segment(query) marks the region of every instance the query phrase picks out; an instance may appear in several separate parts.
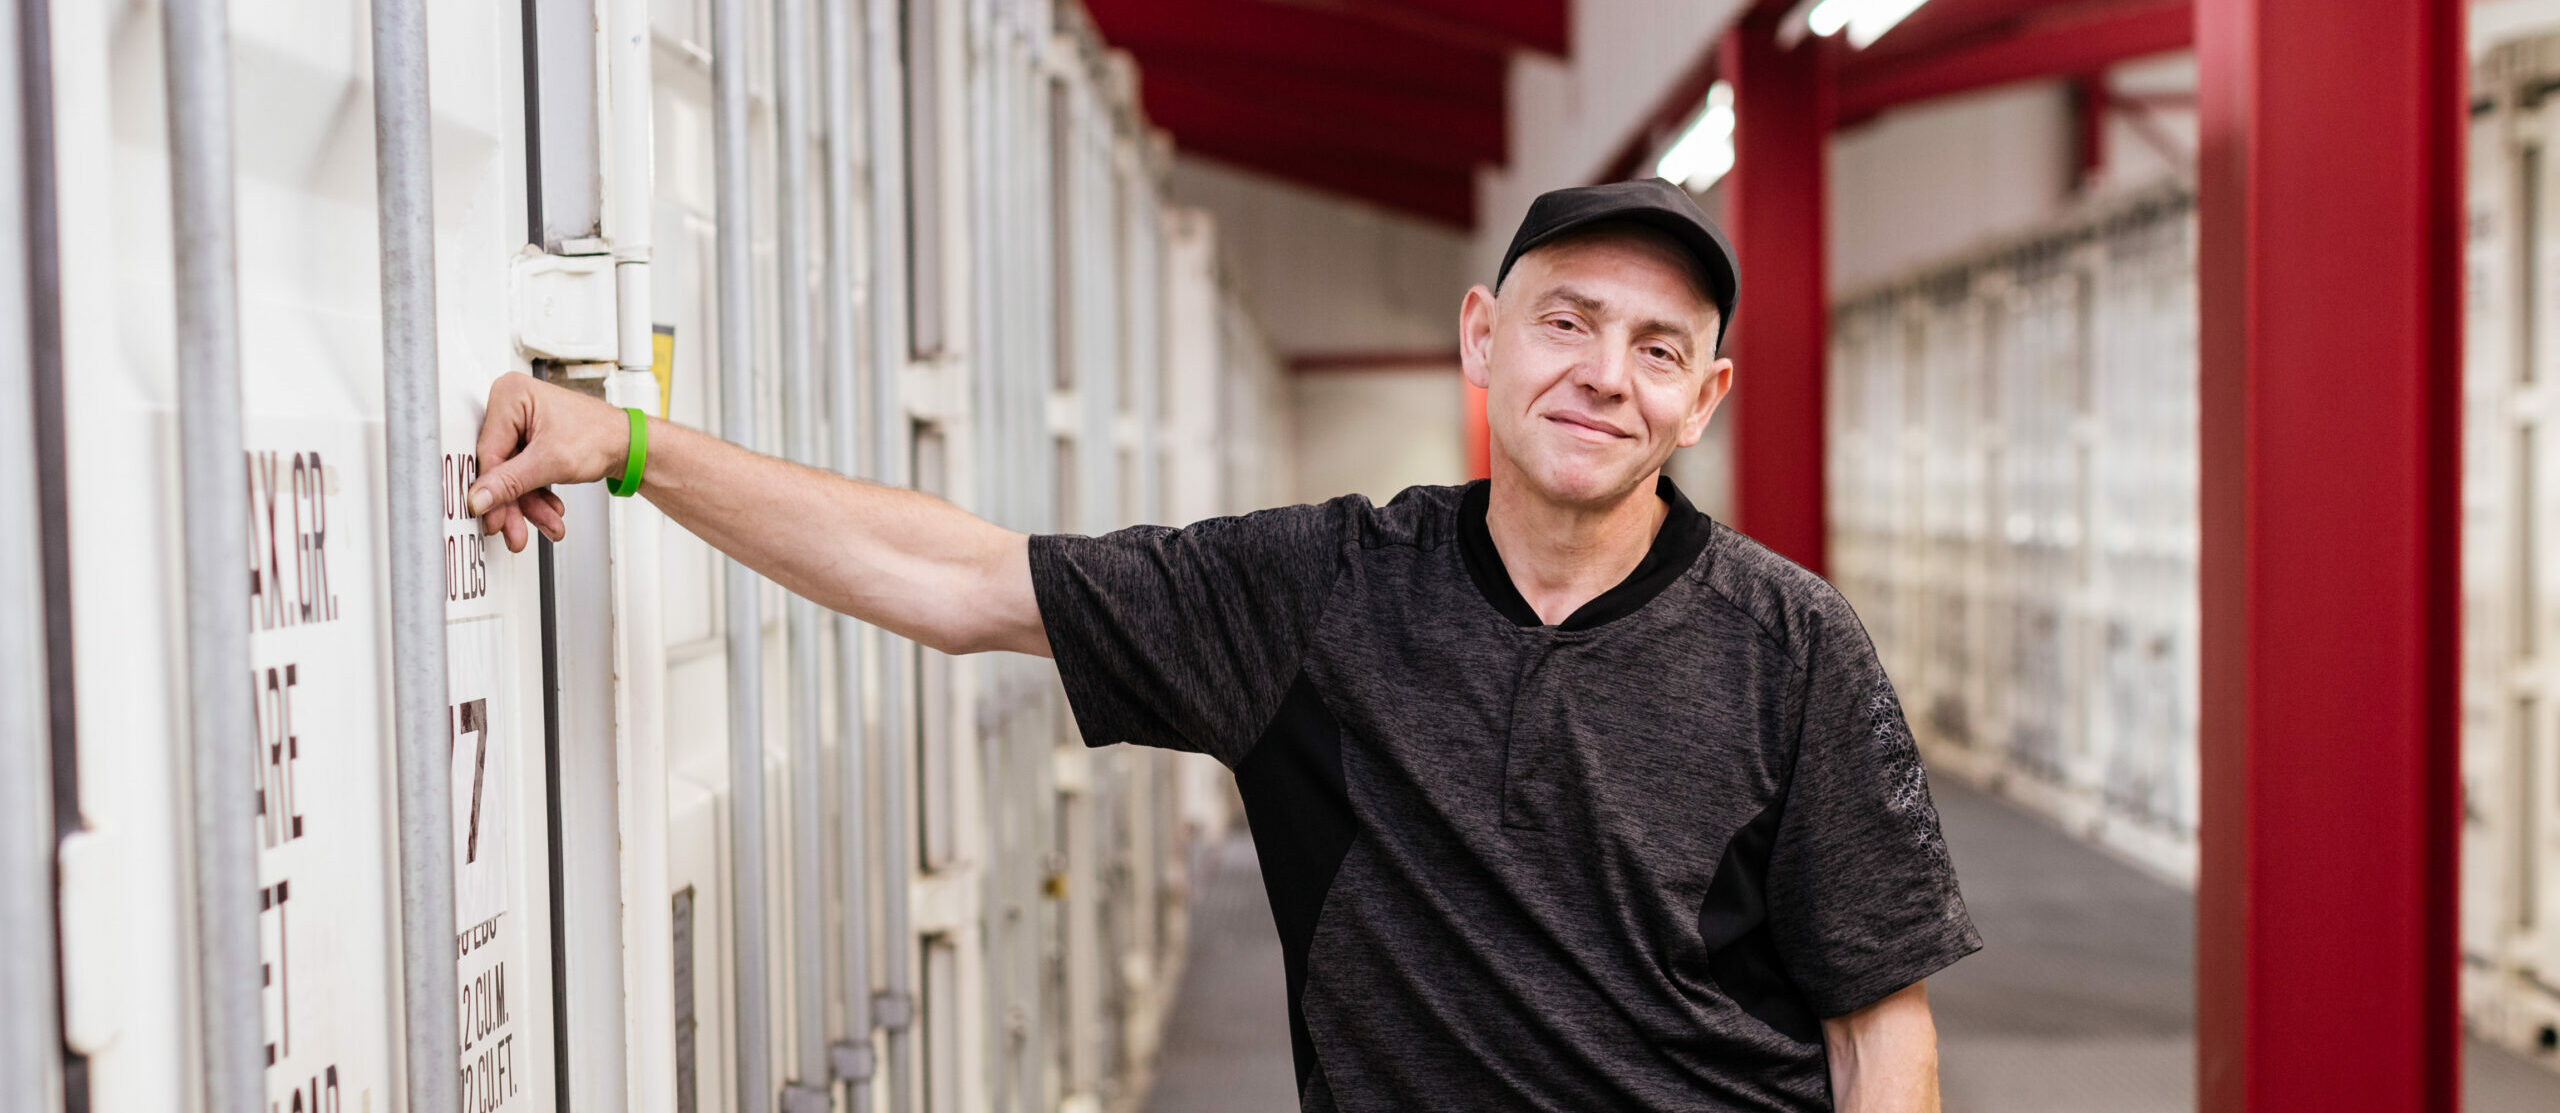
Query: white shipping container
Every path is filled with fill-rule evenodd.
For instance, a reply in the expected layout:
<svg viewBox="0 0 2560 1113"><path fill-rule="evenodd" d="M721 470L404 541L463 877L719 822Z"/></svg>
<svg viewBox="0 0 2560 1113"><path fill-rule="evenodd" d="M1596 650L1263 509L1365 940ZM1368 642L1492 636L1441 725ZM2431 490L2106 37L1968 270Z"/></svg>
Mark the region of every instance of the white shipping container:
<svg viewBox="0 0 2560 1113"><path fill-rule="evenodd" d="M2173 878L2194 875L2194 445L2191 199L2175 194L2137 198L1845 300L1836 313L1832 356L1835 576L1866 619L1932 761L1955 775L1986 785Z"/></svg>
<svg viewBox="0 0 2560 1113"><path fill-rule="evenodd" d="M1038 0L596 0L559 4L440 0L424 7L430 107L449 817L453 861L455 1062L407 1065L469 1111L830 1109L854 1084L881 1110L1044 1110L1125 1104L1146 1074L1182 951L1189 848L1234 814L1214 762L1078 739L1047 662L999 656L956 660L827 618L759 580L738 591L723 558L638 502L567 489L572 538L511 554L465 510L489 385L520 370L827 467L921 487L1015 528L1091 531L1256 508L1285 490L1283 371L1226 279L1207 218L1163 204L1166 146L1137 113L1133 75L1074 8ZM239 770L241 823L255 825L258 970L208 969L255 988L264 1099L275 1110L400 1110L408 1101L401 923L387 482L412 463L386 454L371 24L360 0L237 0L229 17L243 442L249 576L241 583L257 767ZM98 1112L202 1109L198 869L188 772L209 728L191 721L180 455L179 354L162 11L141 3L54 5L50 46L64 343L62 467L69 480L69 640L80 812L61 848L66 1070ZM721 122L731 76L746 94L741 134Z"/></svg>

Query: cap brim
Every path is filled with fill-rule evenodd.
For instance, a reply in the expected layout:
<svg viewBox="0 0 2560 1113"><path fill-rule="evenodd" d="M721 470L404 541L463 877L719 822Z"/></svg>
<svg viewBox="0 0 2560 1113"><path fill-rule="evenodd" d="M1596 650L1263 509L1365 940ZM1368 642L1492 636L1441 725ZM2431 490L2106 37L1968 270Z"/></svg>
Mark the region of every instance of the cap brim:
<svg viewBox="0 0 2560 1113"><path fill-rule="evenodd" d="M1708 298L1718 306L1721 317L1729 318L1738 292L1738 278L1732 261L1730 245L1708 228L1674 214L1648 207L1633 207L1616 210L1604 210L1572 218L1521 245L1514 257L1514 263L1530 252L1600 223L1633 223L1664 232L1689 252Z"/></svg>

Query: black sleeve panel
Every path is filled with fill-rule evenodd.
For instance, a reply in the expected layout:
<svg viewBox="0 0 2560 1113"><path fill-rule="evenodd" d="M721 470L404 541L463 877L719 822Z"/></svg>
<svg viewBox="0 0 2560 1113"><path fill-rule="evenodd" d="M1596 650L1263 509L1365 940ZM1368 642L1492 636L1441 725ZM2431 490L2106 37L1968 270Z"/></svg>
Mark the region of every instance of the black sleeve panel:
<svg viewBox="0 0 2560 1113"><path fill-rule="evenodd" d="M1041 616L1082 736L1090 746L1122 741L1210 754L1232 769L1253 745L1296 677L1307 643L1342 566L1349 521L1366 502L1354 497L1317 505L1280 508L1174 528L1142 525L1097 537L1050 535L1032 537L1029 558Z"/></svg>
<svg viewBox="0 0 2560 1113"><path fill-rule="evenodd" d="M1980 948L1981 941L1966 911L1912 735L1867 635L1844 601L1826 588L1808 609L1798 741L1767 881L1772 932L1790 977L1821 1017L1844 1016L1922 979Z"/></svg>

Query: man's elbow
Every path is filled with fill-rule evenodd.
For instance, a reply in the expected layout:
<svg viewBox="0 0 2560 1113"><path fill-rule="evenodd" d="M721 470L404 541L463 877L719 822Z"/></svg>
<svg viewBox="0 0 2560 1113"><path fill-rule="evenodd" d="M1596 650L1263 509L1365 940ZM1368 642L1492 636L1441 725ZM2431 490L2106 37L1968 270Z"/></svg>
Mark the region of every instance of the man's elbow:
<svg viewBox="0 0 2560 1113"><path fill-rule="evenodd" d="M964 655L984 652L1007 651L1043 657L1053 656L1044 629L1036 620L1029 623L995 621L954 626L917 639L922 645L950 655Z"/></svg>
<svg viewBox="0 0 2560 1113"><path fill-rule="evenodd" d="M1007 651L1045 657L1052 655L1047 634L1026 568L1014 569L1001 559L986 562L952 584L943 597L952 603L933 630L923 632L916 640L935 649L954 655L996 651Z"/></svg>

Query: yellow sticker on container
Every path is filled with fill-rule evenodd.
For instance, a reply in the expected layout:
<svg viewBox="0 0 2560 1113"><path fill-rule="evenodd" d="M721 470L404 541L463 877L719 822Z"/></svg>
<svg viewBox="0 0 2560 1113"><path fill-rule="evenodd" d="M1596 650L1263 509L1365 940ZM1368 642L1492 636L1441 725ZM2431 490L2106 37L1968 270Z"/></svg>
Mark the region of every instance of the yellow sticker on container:
<svg viewBox="0 0 2560 1113"><path fill-rule="evenodd" d="M652 345L653 349L652 372L658 384L661 405L657 415L663 419L669 416L674 348L674 325L653 325Z"/></svg>

